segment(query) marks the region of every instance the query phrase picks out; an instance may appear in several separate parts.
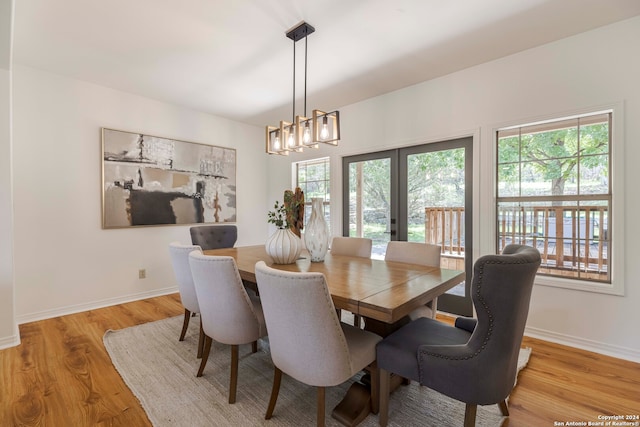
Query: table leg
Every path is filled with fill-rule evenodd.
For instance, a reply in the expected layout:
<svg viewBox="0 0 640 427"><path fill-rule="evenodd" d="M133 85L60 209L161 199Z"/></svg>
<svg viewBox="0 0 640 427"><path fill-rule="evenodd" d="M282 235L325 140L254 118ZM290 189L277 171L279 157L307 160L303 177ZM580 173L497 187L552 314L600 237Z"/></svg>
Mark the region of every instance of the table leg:
<svg viewBox="0 0 640 427"><path fill-rule="evenodd" d="M359 381L352 384L343 398L332 412L332 417L344 425L350 427L355 426L365 419L372 411L371 398L371 379L369 374L365 374ZM372 319L365 318L365 329L384 337L390 334L404 325L411 321L406 317L393 324L390 324ZM396 375L391 375L390 384L390 390L392 391L398 388L402 384L408 384L403 378Z"/></svg>
<svg viewBox="0 0 640 427"><path fill-rule="evenodd" d="M354 382L347 391L344 397L332 411L332 417L344 425L349 427L353 427L357 425L361 422L372 412L371 401L370 378L369 374L365 374L359 382ZM402 377L392 374L390 381L390 393L400 386L404 384Z"/></svg>
<svg viewBox="0 0 640 427"><path fill-rule="evenodd" d="M355 426L365 419L371 411L371 395L370 390L366 385L356 382L351 385L342 401L336 406L332 412L332 416L342 424L349 427Z"/></svg>

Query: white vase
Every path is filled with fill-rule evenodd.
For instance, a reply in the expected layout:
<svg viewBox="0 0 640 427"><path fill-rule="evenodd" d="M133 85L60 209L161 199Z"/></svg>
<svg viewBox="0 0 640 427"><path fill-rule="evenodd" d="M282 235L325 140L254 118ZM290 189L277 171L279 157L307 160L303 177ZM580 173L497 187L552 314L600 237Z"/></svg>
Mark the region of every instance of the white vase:
<svg viewBox="0 0 640 427"><path fill-rule="evenodd" d="M298 258L303 247L301 239L288 228L286 229L279 229L267 239L265 246L266 252L273 260L275 264L290 264L295 262Z"/></svg>
<svg viewBox="0 0 640 427"><path fill-rule="evenodd" d="M310 258L312 262L323 262L328 249L328 244L329 234L327 225L324 217L323 206L323 198L312 198L312 210L309 222L305 227L304 239L306 247L310 254Z"/></svg>

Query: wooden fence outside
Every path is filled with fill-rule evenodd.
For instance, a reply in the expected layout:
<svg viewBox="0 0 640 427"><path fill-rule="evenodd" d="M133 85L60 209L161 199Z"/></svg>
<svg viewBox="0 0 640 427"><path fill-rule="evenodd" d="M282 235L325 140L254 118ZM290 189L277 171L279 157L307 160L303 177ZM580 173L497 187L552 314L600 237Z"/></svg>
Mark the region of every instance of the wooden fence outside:
<svg viewBox="0 0 640 427"><path fill-rule="evenodd" d="M542 262L539 272L544 274L609 282L608 233L608 208L600 206L535 206L501 209L498 213L498 246L500 251L509 243L527 244L537 248L541 252ZM444 258L464 258L464 207L426 207L425 212L425 242L442 245Z"/></svg>

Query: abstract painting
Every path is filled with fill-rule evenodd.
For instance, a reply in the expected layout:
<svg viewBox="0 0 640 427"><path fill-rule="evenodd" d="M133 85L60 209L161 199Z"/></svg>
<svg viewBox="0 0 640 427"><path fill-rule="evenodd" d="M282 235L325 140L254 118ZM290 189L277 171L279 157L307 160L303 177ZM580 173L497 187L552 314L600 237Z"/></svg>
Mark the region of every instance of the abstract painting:
<svg viewBox="0 0 640 427"><path fill-rule="evenodd" d="M102 128L102 211L103 228L119 228L156 225L210 223L227 223L236 221L236 149L189 142L143 134Z"/></svg>

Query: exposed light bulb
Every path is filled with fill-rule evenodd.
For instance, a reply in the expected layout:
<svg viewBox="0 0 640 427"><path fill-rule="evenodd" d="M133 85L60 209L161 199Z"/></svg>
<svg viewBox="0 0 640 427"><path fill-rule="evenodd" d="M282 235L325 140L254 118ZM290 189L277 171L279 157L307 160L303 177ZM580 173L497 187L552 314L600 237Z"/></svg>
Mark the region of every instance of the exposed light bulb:
<svg viewBox="0 0 640 427"><path fill-rule="evenodd" d="M308 121L305 125L305 127L303 135L303 141L306 145L307 144L310 142L311 142L311 133Z"/></svg>
<svg viewBox="0 0 640 427"><path fill-rule="evenodd" d="M294 138L295 130L295 125L294 127L293 125L289 127L289 133L288 137L287 142L289 148L293 148L295 145L295 136Z"/></svg>
<svg viewBox="0 0 640 427"><path fill-rule="evenodd" d="M280 148L280 139L277 133L274 139L273 145L275 150L279 150Z"/></svg>
<svg viewBox="0 0 640 427"><path fill-rule="evenodd" d="M328 126L326 122L324 122L321 129L320 134L320 138L323 139L327 139L329 136L329 131Z"/></svg>

